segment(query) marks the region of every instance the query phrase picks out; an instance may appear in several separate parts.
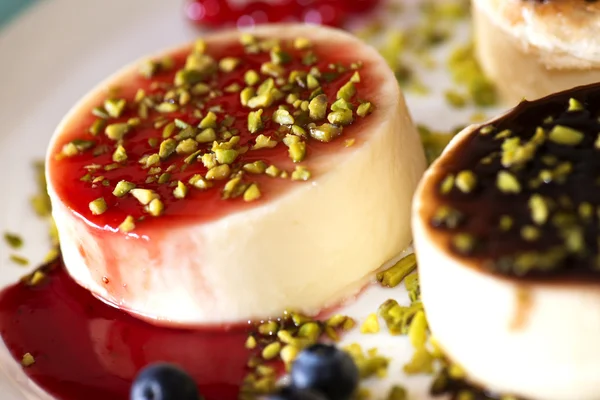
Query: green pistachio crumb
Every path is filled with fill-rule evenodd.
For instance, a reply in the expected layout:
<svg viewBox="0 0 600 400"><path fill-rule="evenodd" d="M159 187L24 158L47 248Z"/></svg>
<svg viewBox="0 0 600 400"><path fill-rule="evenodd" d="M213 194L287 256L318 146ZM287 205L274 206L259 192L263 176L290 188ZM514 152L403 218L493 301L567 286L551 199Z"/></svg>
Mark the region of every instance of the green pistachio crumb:
<svg viewBox="0 0 600 400"><path fill-rule="evenodd" d="M35 365L35 358L29 353L25 353L27 354L24 354L21 361L21 365L26 368L32 366L34 363Z"/></svg>
<svg viewBox="0 0 600 400"><path fill-rule="evenodd" d="M213 142L218 139L215 130L212 128L208 128L203 130L202 130L195 138L198 143L208 143Z"/></svg>
<svg viewBox="0 0 600 400"><path fill-rule="evenodd" d="M152 190L148 189L137 188L133 188L128 192L135 198L143 205L149 205L152 200L157 199L159 198L158 194Z"/></svg>
<svg viewBox="0 0 600 400"><path fill-rule="evenodd" d="M404 365L403 369L405 373L409 375L420 374L429 374L433 373L433 363L434 359L431 353L427 349L423 347L416 350L412 358L408 363Z"/></svg>
<svg viewBox="0 0 600 400"><path fill-rule="evenodd" d="M244 192L243 199L247 202L253 201L258 199L261 197L261 193L256 183L252 183Z"/></svg>
<svg viewBox="0 0 600 400"><path fill-rule="evenodd" d="M147 206L147 210L152 216L156 217L161 216L164 210L164 205L162 201L158 198L153 198Z"/></svg>
<svg viewBox="0 0 600 400"><path fill-rule="evenodd" d="M271 140L271 138L272 137L261 134L255 138L255 145L252 146L252 150L256 150L266 148L274 148L277 144L278 142L274 140Z"/></svg>
<svg viewBox="0 0 600 400"><path fill-rule="evenodd" d="M295 181L306 181L310 179L311 178L311 174L309 170L305 167L301 166L296 166L296 167L292 174L291 179Z"/></svg>
<svg viewBox="0 0 600 400"><path fill-rule="evenodd" d="M239 154L240 153L236 150L232 149L216 149L215 152L215 156L218 163L223 164L232 164L236 159Z"/></svg>
<svg viewBox="0 0 600 400"><path fill-rule="evenodd" d="M93 215L100 215L104 213L107 209L107 205L105 200L103 199L105 198L99 198L95 200L94 200L89 203L89 208Z"/></svg>
<svg viewBox="0 0 600 400"><path fill-rule="evenodd" d="M476 187L477 181L476 175L472 171L468 170L464 170L459 172L456 176L455 180L455 184L458 189L464 193L469 193Z"/></svg>
<svg viewBox="0 0 600 400"><path fill-rule="evenodd" d="M92 124L88 130L91 135L96 136L102 132L105 128L106 124L106 120L102 119L96 119Z"/></svg>
<svg viewBox="0 0 600 400"><path fill-rule="evenodd" d="M265 172L268 176L273 177L278 177L281 171L275 166L274 165L270 165L270 166L266 168Z"/></svg>
<svg viewBox="0 0 600 400"><path fill-rule="evenodd" d="M118 145L117 149L114 152L112 156L112 160L115 162L123 162L127 160L127 154L125 149L122 145Z"/></svg>
<svg viewBox="0 0 600 400"><path fill-rule="evenodd" d="M212 168L207 171L206 175L206 179L209 180L221 180L226 179L230 176L231 172L231 168L226 164L222 165L219 165Z"/></svg>
<svg viewBox="0 0 600 400"><path fill-rule="evenodd" d="M334 111L328 114L327 118L330 123L334 125L350 125L353 121L353 115L351 110L341 110L337 111Z"/></svg>
<svg viewBox="0 0 600 400"><path fill-rule="evenodd" d="M309 108L309 115L311 119L315 120L319 120L325 118L327 111L327 105L328 103L326 94L320 94L312 99L309 103L308 110Z"/></svg>
<svg viewBox="0 0 600 400"><path fill-rule="evenodd" d="M498 172L496 183L499 190L504 193L520 193L521 189L521 185L515 176L511 173L505 170L503 170Z"/></svg>
<svg viewBox="0 0 600 400"><path fill-rule="evenodd" d="M152 78L155 75L159 68L159 64L152 60L148 59L143 61L140 65L138 70L140 75L148 79Z"/></svg>
<svg viewBox="0 0 600 400"><path fill-rule="evenodd" d="M299 37L294 40L294 48L298 50L306 50L312 47L312 42L308 39L303 37Z"/></svg>
<svg viewBox="0 0 600 400"><path fill-rule="evenodd" d="M255 133L259 131L263 128L263 124L262 119L263 109L257 109L259 110L249 112L248 117L248 129L250 133Z"/></svg>
<svg viewBox="0 0 600 400"><path fill-rule="evenodd" d="M500 231L501 230L505 232L511 229L514 223L514 222L513 218L507 215L503 215L500 219L499 224Z"/></svg>
<svg viewBox="0 0 600 400"><path fill-rule="evenodd" d="M11 254L9 257L10 261L11 261L16 264L22 266L26 266L29 264L29 260L26 258L22 256L14 254Z"/></svg>
<svg viewBox="0 0 600 400"><path fill-rule="evenodd" d="M282 125L290 125L294 124L295 121L293 117L289 112L289 111L281 109L277 109L273 114L272 118L274 122L279 124Z"/></svg>
<svg viewBox="0 0 600 400"><path fill-rule="evenodd" d="M463 254L467 254L472 252L475 246L475 239L472 235L465 233L457 233L452 239L452 245L459 253Z"/></svg>
<svg viewBox="0 0 600 400"><path fill-rule="evenodd" d="M570 112L579 111L584 110L584 107L582 103L577 100L573 98L571 98L570 97L567 111Z"/></svg>
<svg viewBox="0 0 600 400"><path fill-rule="evenodd" d="M348 139L347 138L344 142L344 147L350 147L354 145L356 141L356 139L352 138Z"/></svg>
<svg viewBox="0 0 600 400"><path fill-rule="evenodd" d="M313 138L318 140L322 142L329 142L331 141L342 133L342 128L328 123L323 124L318 126L314 126L310 127L310 134Z"/></svg>
<svg viewBox="0 0 600 400"><path fill-rule="evenodd" d="M176 150L177 154L191 154L195 152L198 148L198 142L194 139L190 138L182 141L177 145Z"/></svg>
<svg viewBox="0 0 600 400"><path fill-rule="evenodd" d="M210 182L206 181L202 175L197 174L192 176L189 180L189 184L196 188L201 190L206 189L211 187L212 185Z"/></svg>
<svg viewBox="0 0 600 400"><path fill-rule="evenodd" d="M449 90L444 93L444 95L447 103L453 107L458 108L462 108L466 106L467 104L467 99L465 95L455 90Z"/></svg>
<svg viewBox="0 0 600 400"><path fill-rule="evenodd" d="M119 231L126 232L130 232L134 230L135 228L135 221L133 217L129 215L121 223L118 227Z"/></svg>
<svg viewBox="0 0 600 400"><path fill-rule="evenodd" d="M364 334L368 334L377 333L380 331L380 325L378 319L377 314L373 313L368 315L366 319L363 323L360 328L360 332Z"/></svg>
<svg viewBox="0 0 600 400"><path fill-rule="evenodd" d="M21 237L19 235L8 232L7 232L5 233L4 234L4 239L5 241L10 247L14 249L18 249L22 247L23 245L23 241Z"/></svg>
<svg viewBox="0 0 600 400"><path fill-rule="evenodd" d="M549 140L559 144L573 146L579 144L584 139L585 135L581 132L572 128L560 125L555 125L549 133L548 138Z"/></svg>
<svg viewBox="0 0 600 400"><path fill-rule="evenodd" d="M185 198L188 192L188 188L183 182L179 181L178 180L176 188L173 191L174 198L181 199Z"/></svg>
<svg viewBox="0 0 600 400"><path fill-rule="evenodd" d="M356 88L353 82L349 81L337 91L337 99L342 98L346 100L346 101L350 101L352 97L356 94Z"/></svg>
<svg viewBox="0 0 600 400"><path fill-rule="evenodd" d="M135 188L135 184L132 183L124 180L122 180L118 182L113 191L113 195L117 197L123 197L133 189Z"/></svg>
<svg viewBox="0 0 600 400"><path fill-rule="evenodd" d="M521 235L524 240L529 241L534 241L538 239L540 235L540 233L539 229L533 226L529 225L526 225L521 228Z"/></svg>
<svg viewBox="0 0 600 400"><path fill-rule="evenodd" d="M125 135L130 131L130 126L126 123L114 123L106 126L105 131L106 136L111 140L118 141L122 140Z"/></svg>
<svg viewBox="0 0 600 400"><path fill-rule="evenodd" d="M535 194L530 197L529 202L529 207L531 211L531 217L534 223L538 225L543 225L547 221L549 212L548 205L544 197L538 194Z"/></svg>
<svg viewBox="0 0 600 400"><path fill-rule="evenodd" d="M382 286L391 288L395 287L402 282L404 278L415 270L417 265L416 258L414 254L410 254L400 260L395 264L389 268L384 271L377 273L376 277Z"/></svg>
<svg viewBox="0 0 600 400"><path fill-rule="evenodd" d="M359 105L356 112L358 116L363 117L364 117L368 115L373 112L374 108L374 107L371 102L364 102Z"/></svg>
<svg viewBox="0 0 600 400"><path fill-rule="evenodd" d="M219 61L219 67L221 71L229 73L232 72L240 65L241 61L239 58L229 57L225 57Z"/></svg>
<svg viewBox="0 0 600 400"><path fill-rule="evenodd" d="M408 399L408 395L407 391L404 387L396 385L393 385L389 392L386 400L406 400Z"/></svg>
<svg viewBox="0 0 600 400"><path fill-rule="evenodd" d="M154 108L160 113L171 113L176 111L180 108L177 104L169 102L164 102L159 104Z"/></svg>
<svg viewBox="0 0 600 400"><path fill-rule="evenodd" d="M263 350L261 354L264 359L267 360L271 360L278 356L280 352L281 348L281 343L277 342L273 342L273 343L268 344Z"/></svg>
<svg viewBox="0 0 600 400"><path fill-rule="evenodd" d="M440 186L440 192L443 194L447 194L451 192L451 191L454 187L455 182L455 178L453 174L448 174L441 183Z"/></svg>
<svg viewBox="0 0 600 400"><path fill-rule="evenodd" d="M126 99L107 99L104 103L104 108L110 117L115 118L119 118L122 114L125 108L126 104Z"/></svg>

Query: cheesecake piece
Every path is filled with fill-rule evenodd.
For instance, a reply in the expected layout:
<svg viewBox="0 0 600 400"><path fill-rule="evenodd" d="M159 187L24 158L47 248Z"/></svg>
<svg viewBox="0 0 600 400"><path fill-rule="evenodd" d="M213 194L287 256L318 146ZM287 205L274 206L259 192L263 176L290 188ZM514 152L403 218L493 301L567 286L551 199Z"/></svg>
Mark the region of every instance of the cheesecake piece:
<svg viewBox="0 0 600 400"><path fill-rule="evenodd" d="M544 1L528 0L473 0L472 5L472 14L474 21L474 34L477 56L484 71L497 85L501 96L509 103L516 104L523 99L531 100L580 85L590 84L600 81L600 2L579 0L548 0Z"/></svg>
<svg viewBox="0 0 600 400"><path fill-rule="evenodd" d="M104 301L156 324L187 326L230 323L280 315L287 308L312 315L353 295L371 278L371 272L401 252L411 242L410 213L412 195L425 168L424 152L392 72L375 50L346 33L328 28L289 24L258 27L250 35L231 30L207 36L200 41L130 65L102 83L73 108L57 128L47 154L48 185L66 266L73 279Z"/></svg>
<svg viewBox="0 0 600 400"><path fill-rule="evenodd" d="M426 173L415 195L413 206L413 232L421 282L422 298L432 333L450 359L464 368L470 380L497 393L507 393L531 399L597 399L600 392L600 347L597 342L600 331L600 184L598 172L600 168L600 85L596 84L564 92L532 102L524 102L506 114L481 126L471 126L459 133Z"/></svg>

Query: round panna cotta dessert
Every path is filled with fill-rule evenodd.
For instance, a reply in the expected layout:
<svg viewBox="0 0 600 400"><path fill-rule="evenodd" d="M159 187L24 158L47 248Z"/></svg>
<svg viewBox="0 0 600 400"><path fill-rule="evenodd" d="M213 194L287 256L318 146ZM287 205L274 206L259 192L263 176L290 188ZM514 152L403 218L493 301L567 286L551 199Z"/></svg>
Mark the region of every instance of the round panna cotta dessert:
<svg viewBox="0 0 600 400"><path fill-rule="evenodd" d="M277 316L287 309L313 315L357 293L368 282L372 272L401 252L411 242L410 217L412 195L425 168L424 153L392 71L374 49L345 32L316 26L284 24L258 27L249 34L231 30L207 36L194 43L130 65L103 82L70 111L55 131L47 156L47 181L65 264L72 278L102 300L156 324L188 326L225 323Z"/></svg>
<svg viewBox="0 0 600 400"><path fill-rule="evenodd" d="M559 93L533 102L524 102L508 113L484 125L468 127L457 135L426 173L415 195L413 214L413 231L420 275L423 301L432 333L450 359L463 367L469 380L493 391L536 399L599 399L600 347L597 342L600 331L600 121L600 85L596 84Z"/></svg>
<svg viewBox="0 0 600 400"><path fill-rule="evenodd" d="M476 54L485 73L496 82L499 91L506 101L516 104L523 99L531 100L580 85L590 84L600 81L600 2L580 0L473 0L472 5Z"/></svg>

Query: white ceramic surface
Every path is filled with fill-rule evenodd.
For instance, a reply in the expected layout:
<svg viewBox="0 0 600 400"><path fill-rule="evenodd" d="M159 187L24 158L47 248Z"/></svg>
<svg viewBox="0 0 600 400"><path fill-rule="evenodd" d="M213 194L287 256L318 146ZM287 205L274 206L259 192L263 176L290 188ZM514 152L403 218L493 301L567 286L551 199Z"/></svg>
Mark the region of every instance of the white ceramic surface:
<svg viewBox="0 0 600 400"><path fill-rule="evenodd" d="M8 230L21 234L25 239L25 247L20 253L28 257L35 266L49 248L46 224L35 216L27 200L35 191L33 161L42 158L54 127L73 104L100 80L122 66L146 54L190 40L199 34L198 29L185 22L180 2L163 0L44 0L27 11L0 31L0 174L5 189L0 197L0 233ZM406 337L390 337L382 321L381 334L361 335L355 331L344 338L344 343L360 342L364 348L377 347L381 353L392 357L387 379L367 381L375 399L384 398L391 384L403 384L409 391L411 400L428 399L429 377L404 377L401 366L409 360L412 350ZM444 103L442 92L451 86L448 75L442 68L424 72L423 80L433 91L428 97L407 95L408 103L415 120L436 129L449 130L459 124L466 124L473 110L454 111ZM51 399L27 379L18 363L12 360L4 345L0 342L0 398L4 400ZM342 311L361 321L389 297L405 304L409 302L404 288L386 290L374 286ZM9 262L10 250L3 241L0 245L0 288L11 284L28 271ZM446 45L433 53L440 60L445 60L449 49ZM414 16L407 12L406 17L396 18L389 23L401 25ZM466 27L460 27L459 38L465 38Z"/></svg>

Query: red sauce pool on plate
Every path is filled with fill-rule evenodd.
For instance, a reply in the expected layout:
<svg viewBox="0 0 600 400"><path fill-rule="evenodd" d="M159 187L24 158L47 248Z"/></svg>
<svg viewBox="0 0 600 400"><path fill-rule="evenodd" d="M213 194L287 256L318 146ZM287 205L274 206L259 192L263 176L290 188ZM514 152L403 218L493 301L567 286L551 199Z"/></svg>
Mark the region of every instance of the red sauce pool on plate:
<svg viewBox="0 0 600 400"><path fill-rule="evenodd" d="M241 326L199 331L160 328L136 319L124 312L104 304L78 285L68 275L60 262L41 284L34 286L19 283L4 290L0 295L0 331L3 340L15 360L20 361L25 353L32 353L36 363L24 369L27 375L37 384L50 394L61 400L128 400L131 383L139 370L151 363L159 361L173 362L181 366L196 380L200 391L206 400L236 399L244 377L248 372L246 365L251 353L244 347L249 327Z"/></svg>

